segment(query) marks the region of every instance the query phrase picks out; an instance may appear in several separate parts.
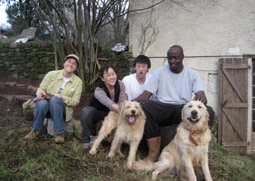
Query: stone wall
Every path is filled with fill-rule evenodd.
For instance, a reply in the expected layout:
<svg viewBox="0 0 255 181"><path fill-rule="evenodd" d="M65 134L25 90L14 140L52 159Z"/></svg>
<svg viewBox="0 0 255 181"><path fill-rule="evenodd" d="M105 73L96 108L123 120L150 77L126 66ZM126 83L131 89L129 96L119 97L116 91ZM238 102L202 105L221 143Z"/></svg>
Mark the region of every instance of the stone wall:
<svg viewBox="0 0 255 181"><path fill-rule="evenodd" d="M21 78L40 79L49 71L55 69L54 60L54 51L53 44L48 42L44 42L32 41L33 42L21 43L0 43L0 74L10 75L16 78Z"/></svg>

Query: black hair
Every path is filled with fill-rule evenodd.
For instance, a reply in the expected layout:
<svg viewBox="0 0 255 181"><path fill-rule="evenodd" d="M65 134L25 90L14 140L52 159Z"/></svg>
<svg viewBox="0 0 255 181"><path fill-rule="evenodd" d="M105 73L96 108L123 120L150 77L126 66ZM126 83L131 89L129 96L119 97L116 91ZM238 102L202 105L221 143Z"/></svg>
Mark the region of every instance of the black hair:
<svg viewBox="0 0 255 181"><path fill-rule="evenodd" d="M104 78L103 77L104 72L108 72L109 68L112 68L116 74L116 71L114 67L108 64L107 64L102 67L101 68L99 71L99 72L100 77Z"/></svg>
<svg viewBox="0 0 255 181"><path fill-rule="evenodd" d="M174 48L178 48L180 51L180 55L184 55L183 48L181 46L177 45L174 45L170 47L167 52L167 56L170 52L170 49Z"/></svg>
<svg viewBox="0 0 255 181"><path fill-rule="evenodd" d="M150 67L151 69L151 64L150 60L147 56L143 55L140 55L136 57L134 61L133 66L136 67L134 66L138 63L147 64L149 69Z"/></svg>

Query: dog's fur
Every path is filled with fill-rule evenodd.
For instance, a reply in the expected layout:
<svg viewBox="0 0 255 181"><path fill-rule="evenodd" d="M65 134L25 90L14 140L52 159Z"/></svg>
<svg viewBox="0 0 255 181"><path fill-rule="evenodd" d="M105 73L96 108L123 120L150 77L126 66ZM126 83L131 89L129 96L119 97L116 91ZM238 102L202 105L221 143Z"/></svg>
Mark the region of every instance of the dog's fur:
<svg viewBox="0 0 255 181"><path fill-rule="evenodd" d="M152 177L153 181L157 178L158 174L166 171L170 172L176 170L178 175L183 179L193 180L191 181L197 180L194 170L194 168L198 167L202 167L203 172L206 180L211 181L212 180L211 175L209 170L208 159L208 150L209 142L211 139L211 132L208 126L209 115L207 109L202 102L196 101L192 101L187 103L182 110L182 121L178 127L177 132L173 140L163 149L158 162L153 163L151 162L140 161L136 162L133 166L134 169L142 170L146 170L148 171L153 170Z"/></svg>
<svg viewBox="0 0 255 181"><path fill-rule="evenodd" d="M114 136L111 146L111 148L108 156L111 158L117 153L122 157L124 157L121 151L121 144L126 143L130 145L130 149L128 159L128 168L132 168L133 163L135 162L136 152L143 135L145 122L146 117L139 103L137 102L124 101L124 102L120 104L119 109L119 113L112 111L107 115L104 120L101 128L99 132L98 137L94 142L92 147L89 153L94 156L97 152L97 149L103 139L105 139L112 131L116 130Z"/></svg>

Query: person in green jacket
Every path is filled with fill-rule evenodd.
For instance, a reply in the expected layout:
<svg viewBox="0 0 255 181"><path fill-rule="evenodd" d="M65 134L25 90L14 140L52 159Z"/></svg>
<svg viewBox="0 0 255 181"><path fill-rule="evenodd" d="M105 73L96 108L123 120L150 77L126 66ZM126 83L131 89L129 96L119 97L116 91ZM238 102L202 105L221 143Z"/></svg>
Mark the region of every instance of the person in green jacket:
<svg viewBox="0 0 255 181"><path fill-rule="evenodd" d="M73 73L77 70L79 64L79 60L78 56L74 54L70 54L64 59L63 64L64 69L60 70L51 71L46 74L39 87L36 94L36 105L34 115L34 121L31 132L24 137L25 140L32 140L36 138L39 134L43 128L43 123L45 118L52 117L54 124L54 132L56 136L55 143L65 143L64 134L65 130L65 126L64 122L72 120L73 112L73 108L79 103L82 91L82 82L80 78Z"/></svg>

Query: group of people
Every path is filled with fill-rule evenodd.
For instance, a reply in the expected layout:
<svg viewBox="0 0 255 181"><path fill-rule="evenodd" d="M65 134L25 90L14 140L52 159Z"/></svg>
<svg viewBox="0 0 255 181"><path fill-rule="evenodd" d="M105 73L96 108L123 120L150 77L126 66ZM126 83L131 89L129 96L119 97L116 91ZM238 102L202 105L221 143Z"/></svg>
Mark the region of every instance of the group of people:
<svg viewBox="0 0 255 181"><path fill-rule="evenodd" d="M168 49L167 54L168 64L158 68L151 74L148 73L151 67L151 63L148 57L143 55L136 57L133 64L135 73L124 77L122 81L117 78L116 70L110 65L103 66L100 70L100 76L101 82L96 88L89 105L82 109L80 115L80 121L83 129L82 138L82 144L84 149L90 149L90 142L96 139L96 123L104 119L110 111L119 112L118 104L125 100L140 102L146 116L146 121L144 133L148 148L148 155L145 160L155 161L159 158L161 139L159 132L159 127L174 124L180 123L181 119L181 110L186 103L192 100L192 93L194 93L194 99L203 102L206 106L207 102L200 75L196 72L183 64L184 55L182 47L177 45L173 45ZM79 58L73 54L69 54L63 62L63 70L52 71L47 74L41 83L37 91L35 114L34 115L34 121L31 132L25 136L25 140L31 140L35 139L43 128L43 122L45 118L51 117L54 123L55 143L64 143L65 121L72 120L73 109L79 102L82 90L82 81L74 73L77 69L79 65ZM209 125L212 125L214 117L214 111L209 105L207 107L210 117Z"/></svg>

